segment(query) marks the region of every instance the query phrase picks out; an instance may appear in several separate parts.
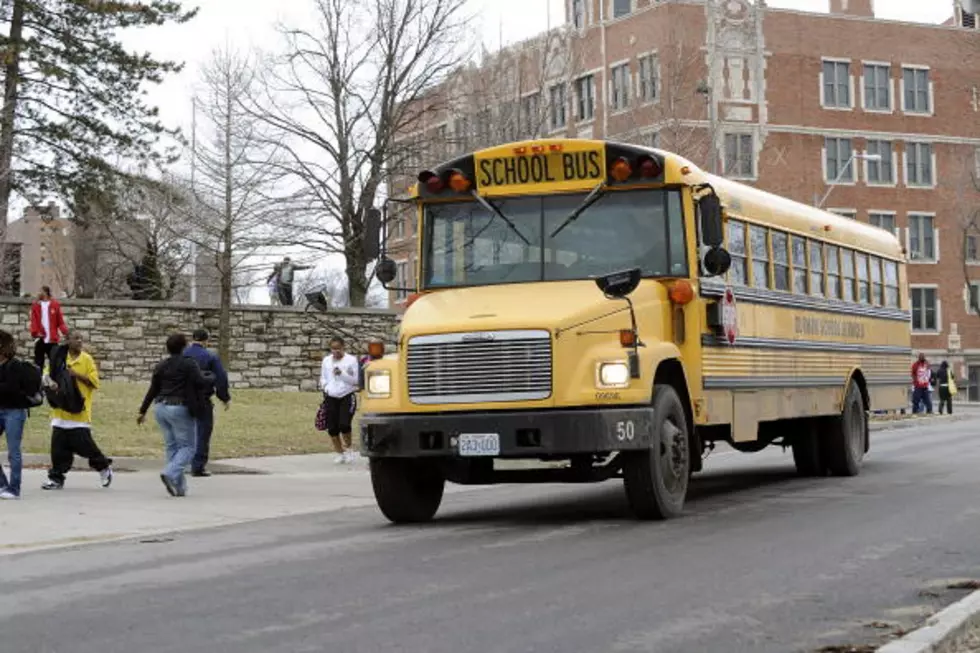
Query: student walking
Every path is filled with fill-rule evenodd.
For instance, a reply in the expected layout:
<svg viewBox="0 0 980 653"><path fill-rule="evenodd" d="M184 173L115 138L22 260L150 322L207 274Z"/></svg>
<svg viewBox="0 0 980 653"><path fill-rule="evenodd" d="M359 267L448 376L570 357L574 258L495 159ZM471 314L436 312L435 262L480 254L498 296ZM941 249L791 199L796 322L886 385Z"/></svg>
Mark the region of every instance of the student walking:
<svg viewBox="0 0 980 653"><path fill-rule="evenodd" d="M931 392L931 387L933 383L934 376L931 370L931 367L923 353L920 353L916 362L912 365L911 372L913 383L913 413L920 413L924 408L930 415L933 411Z"/></svg>
<svg viewBox="0 0 980 653"><path fill-rule="evenodd" d="M204 329L198 329L193 332L193 341L184 353L195 361L209 382L204 390L204 398L201 415L196 419L196 438L195 453L191 466L191 475L195 477L208 477L212 474L205 469L209 458L210 444L214 426L214 408L211 398L215 394L224 405L226 410L230 407L230 398L228 377L218 356L207 349L210 334Z"/></svg>
<svg viewBox="0 0 980 653"><path fill-rule="evenodd" d="M186 468L192 462L195 452L196 419L202 414L208 382L195 361L183 354L187 346L187 338L182 334L175 334L168 337L165 345L169 356L159 363L154 370L150 386L141 405L137 419L139 425L144 424L149 407L154 404L154 415L163 435L166 452L166 463L160 478L170 496L183 497L187 494Z"/></svg>
<svg viewBox="0 0 980 653"><path fill-rule="evenodd" d="M947 409L948 414L952 415L952 398L958 392L953 373L947 361L943 360L941 364L939 370L936 375L938 384L939 402L939 414L943 414L944 410L944 404Z"/></svg>
<svg viewBox="0 0 980 653"><path fill-rule="evenodd" d="M0 436L6 436L10 474L8 478L0 465L0 500L18 500L21 492L22 466L22 455L21 448L23 433L29 408L39 405L39 394L41 387L41 372L29 362L17 359L16 342L12 334L0 330Z"/></svg>
<svg viewBox="0 0 980 653"><path fill-rule="evenodd" d="M355 356L345 353L345 342L341 337L334 337L330 343L330 354L324 358L321 367L320 386L324 394L323 408L326 418L326 429L331 438L336 453L335 464L353 463L358 455L352 448L352 422L356 407L356 395L359 385L359 363Z"/></svg>
<svg viewBox="0 0 980 653"><path fill-rule="evenodd" d="M68 329L59 302L52 297L49 286L42 286L41 290L36 301L31 305L29 325L31 337L35 339L34 360L36 366L43 369L46 360L50 355L53 348L59 344L61 335L68 335Z"/></svg>
<svg viewBox="0 0 980 653"><path fill-rule="evenodd" d="M51 354L48 372L44 380L48 402L51 407L51 466L48 472L48 479L40 486L45 490L63 490L66 477L73 465L75 455L87 459L90 467L99 472L101 486L108 489L113 479L112 460L105 456L94 440L91 427L93 394L100 386L99 374L93 357L83 350L83 338L78 331L69 331L66 346L59 346Z"/></svg>

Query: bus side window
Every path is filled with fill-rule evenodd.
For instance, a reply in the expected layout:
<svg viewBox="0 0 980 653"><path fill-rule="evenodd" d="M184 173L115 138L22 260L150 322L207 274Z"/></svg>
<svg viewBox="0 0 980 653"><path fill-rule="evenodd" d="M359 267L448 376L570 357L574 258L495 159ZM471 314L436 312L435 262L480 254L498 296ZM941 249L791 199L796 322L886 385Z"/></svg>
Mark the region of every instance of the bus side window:
<svg viewBox="0 0 980 653"><path fill-rule="evenodd" d="M826 245L827 261L827 294L830 299L841 299L840 278L840 251L839 247L831 245Z"/></svg>
<svg viewBox="0 0 980 653"><path fill-rule="evenodd" d="M882 260L878 257L870 257L872 292L872 302L876 305L883 305L882 267Z"/></svg>
<svg viewBox="0 0 980 653"><path fill-rule="evenodd" d="M764 227L754 225L750 225L749 229L752 264L752 287L764 289L772 286L771 282L769 268L769 259L768 230Z"/></svg>
<svg viewBox="0 0 980 653"><path fill-rule="evenodd" d="M855 275L854 252L848 249L842 249L842 254L841 258L842 266L843 290L843 300L850 302L854 302L856 297L855 286Z"/></svg>
<svg viewBox="0 0 980 653"><path fill-rule="evenodd" d="M732 284L739 285L746 285L748 276L747 271L745 223L735 220L728 220L727 238L728 244L727 249L731 256L732 260L731 267L729 273L729 280Z"/></svg>
<svg viewBox="0 0 980 653"><path fill-rule="evenodd" d="M858 301L861 303L870 303L870 294L868 255L856 252L855 257L857 270L858 288Z"/></svg>
<svg viewBox="0 0 980 653"><path fill-rule="evenodd" d="M774 263L774 285L776 290L787 291L791 291L790 278L789 253L789 238L788 234L774 230L772 233L772 247Z"/></svg>
<svg viewBox="0 0 980 653"><path fill-rule="evenodd" d="M807 272L806 249L806 240L797 236L792 236L792 247L793 279L794 279L793 292L801 294L807 294Z"/></svg>
<svg viewBox="0 0 980 653"><path fill-rule="evenodd" d="M895 261L884 261L885 285L885 303L887 307L899 308L899 292L898 265Z"/></svg>
<svg viewBox="0 0 980 653"><path fill-rule="evenodd" d="M824 281L824 271L823 244L815 240L809 240L808 244L809 248L810 270L810 294L821 297L825 295Z"/></svg>

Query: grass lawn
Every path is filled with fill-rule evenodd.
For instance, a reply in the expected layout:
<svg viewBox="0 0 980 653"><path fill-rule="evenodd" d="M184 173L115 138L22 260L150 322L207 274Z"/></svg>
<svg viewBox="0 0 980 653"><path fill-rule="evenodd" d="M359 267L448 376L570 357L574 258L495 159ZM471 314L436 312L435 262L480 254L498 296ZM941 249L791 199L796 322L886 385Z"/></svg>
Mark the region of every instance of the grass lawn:
<svg viewBox="0 0 980 653"><path fill-rule="evenodd" d="M215 401L215 430L212 438L211 459L328 452L332 450L328 436L314 429L314 419L320 400L320 393L308 393L245 389L232 392L231 410L225 411L220 402ZM135 424L138 409L148 384L104 383L93 399L93 433L99 446L110 456L163 457L162 437L151 412L143 427ZM24 452L48 454L50 437L49 409L44 406L33 410L25 431Z"/></svg>

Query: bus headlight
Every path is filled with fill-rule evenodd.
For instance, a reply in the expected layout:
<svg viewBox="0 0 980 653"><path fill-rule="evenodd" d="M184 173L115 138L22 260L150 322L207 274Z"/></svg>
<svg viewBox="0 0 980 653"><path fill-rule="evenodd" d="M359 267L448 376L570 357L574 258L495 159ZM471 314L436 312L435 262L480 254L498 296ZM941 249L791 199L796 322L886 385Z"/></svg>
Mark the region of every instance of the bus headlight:
<svg viewBox="0 0 980 653"><path fill-rule="evenodd" d="M630 372L628 363L624 361L617 361L613 362L602 362L597 365L596 383L597 387L604 388L624 388L629 386L630 378Z"/></svg>
<svg viewBox="0 0 980 653"><path fill-rule="evenodd" d="M367 372L366 387L368 396L372 398L387 398L391 396L391 378L389 370L382 370L384 371Z"/></svg>

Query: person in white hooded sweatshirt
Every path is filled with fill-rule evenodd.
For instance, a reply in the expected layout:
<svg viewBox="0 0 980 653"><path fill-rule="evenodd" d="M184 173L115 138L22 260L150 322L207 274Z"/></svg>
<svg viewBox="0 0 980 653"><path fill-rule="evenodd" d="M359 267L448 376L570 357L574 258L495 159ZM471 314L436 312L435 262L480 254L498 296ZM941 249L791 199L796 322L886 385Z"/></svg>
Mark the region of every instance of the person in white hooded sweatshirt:
<svg viewBox="0 0 980 653"><path fill-rule="evenodd" d="M356 408L356 396L359 380L359 363L353 355L345 353L345 344L343 338L335 337L330 342L331 353L324 358L321 366L320 387L324 394L324 400L326 408L327 428L337 455L334 463L341 464L354 462L358 455L352 448L352 421Z"/></svg>

